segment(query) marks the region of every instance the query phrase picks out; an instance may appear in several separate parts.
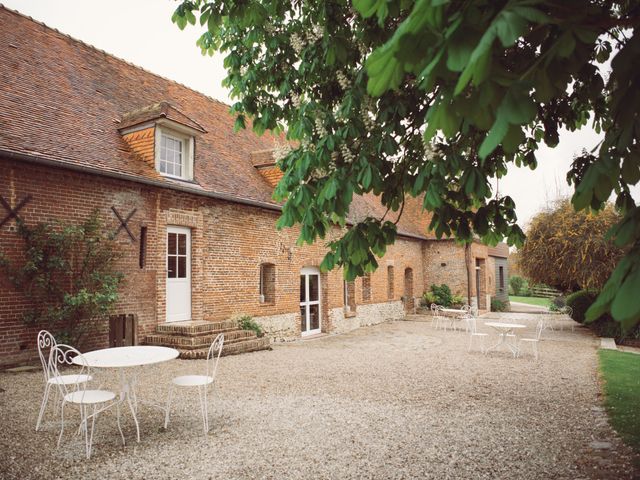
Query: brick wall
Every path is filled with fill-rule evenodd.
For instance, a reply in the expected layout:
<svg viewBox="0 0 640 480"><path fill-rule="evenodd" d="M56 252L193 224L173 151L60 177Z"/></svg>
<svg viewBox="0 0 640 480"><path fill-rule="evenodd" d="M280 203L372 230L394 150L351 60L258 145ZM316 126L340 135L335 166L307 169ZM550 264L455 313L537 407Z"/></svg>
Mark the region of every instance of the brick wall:
<svg viewBox="0 0 640 480"><path fill-rule="evenodd" d="M492 257L488 257L487 246L475 242L471 244L469 258L470 283L466 280L468 279L464 247L459 246L452 240L434 241L430 240L423 243L423 262L424 279L423 290L428 290L432 284L447 284L451 289L452 293L468 298L468 282L470 286L471 302L474 303L477 296L475 265L479 264L481 271L480 293L481 299L479 306L481 310L489 310L489 298L495 290L495 268Z"/></svg>
<svg viewBox="0 0 640 480"><path fill-rule="evenodd" d="M304 267L319 266L324 254L324 241L312 246L296 247L297 229L275 231L278 212L112 179L47 167L32 165L0 158L0 194L14 205L29 193L34 199L19 213L27 224L57 220L76 223L97 209L108 230L115 231L120 223L112 211L114 205L125 218L135 207L136 211L128 225L138 240L142 226L147 228L146 262L144 268L139 267L139 244L131 240L123 229L116 239L123 253L117 268L126 275L116 312L138 314L139 338L154 331L156 325L165 321L166 301L166 229L168 225L190 227L192 237L192 319L222 320L241 313L251 314L267 323L272 319L281 323L279 328L299 335L299 272ZM380 266L370 277L371 298L365 302L362 297L362 278L355 281L356 313L379 311L382 319L396 310L405 291L405 272L409 267L413 273L413 297L420 297L425 282L423 275L423 250L421 241L400 237L379 262ZM37 328L26 328L20 318L27 302L0 273L0 365L19 363L34 355ZM333 332L348 329L349 318L329 314L336 309L344 309L343 278L339 269L321 275L322 290L321 303L322 331ZM275 265L275 302L260 303L260 266L263 262ZM22 250L13 219L0 229L1 250L11 258L17 258ZM88 349L108 346L107 322L98 322L96 331L81 348ZM393 266L393 298L389 298L388 266ZM358 324L364 324L369 320L358 318Z"/></svg>

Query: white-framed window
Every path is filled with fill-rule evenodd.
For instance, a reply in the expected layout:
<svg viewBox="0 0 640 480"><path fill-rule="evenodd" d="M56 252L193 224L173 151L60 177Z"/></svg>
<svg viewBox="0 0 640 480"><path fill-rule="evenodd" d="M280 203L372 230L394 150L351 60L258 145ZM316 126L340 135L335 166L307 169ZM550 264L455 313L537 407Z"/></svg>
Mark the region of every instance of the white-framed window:
<svg viewBox="0 0 640 480"><path fill-rule="evenodd" d="M193 180L193 161L194 141L193 137L161 127L156 127L156 167L159 173L165 176L175 178L186 180Z"/></svg>

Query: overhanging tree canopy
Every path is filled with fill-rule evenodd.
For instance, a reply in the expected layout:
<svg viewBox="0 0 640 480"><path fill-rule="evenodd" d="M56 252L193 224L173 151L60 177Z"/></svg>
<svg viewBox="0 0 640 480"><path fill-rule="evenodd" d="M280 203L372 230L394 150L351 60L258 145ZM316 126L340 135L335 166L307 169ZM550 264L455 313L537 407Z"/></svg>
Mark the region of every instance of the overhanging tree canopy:
<svg viewBox="0 0 640 480"><path fill-rule="evenodd" d="M512 198L493 196L488 179L504 176L510 164L536 167L536 151L541 142L555 147L561 126L573 131L590 122L605 135L596 152L586 152L575 160L566 180L576 186L572 202L577 210L600 210L613 192L625 218L611 234L619 246L631 245L629 253L613 273L591 315L608 309L627 327L640 320L640 303L632 301L634 292L640 291L640 211L628 191L640 178L640 154L638 150L640 96L638 63L640 40L635 28L640 20L638 1L567 0L562 2L527 0L512 1L378 0L331 1L235 0L224 2L186 0L179 5L172 19L181 27L198 22L206 28L198 43L203 53L225 52L226 84L237 101L232 107L240 129L249 116L257 133L286 126L287 137L298 145L279 159L284 176L276 190L277 199L286 200L279 227L301 224L301 241L312 243L333 225L343 226L354 194L375 193L390 211L401 211L406 195L419 196L434 216L430 226L438 236L452 236L467 243L476 234L492 245L506 236L509 244L520 244L524 236L517 224ZM376 268L376 260L396 238L396 225L386 218L365 218L331 244L322 267L344 266L347 279ZM605 79L597 66L606 63L614 50L609 79Z"/></svg>

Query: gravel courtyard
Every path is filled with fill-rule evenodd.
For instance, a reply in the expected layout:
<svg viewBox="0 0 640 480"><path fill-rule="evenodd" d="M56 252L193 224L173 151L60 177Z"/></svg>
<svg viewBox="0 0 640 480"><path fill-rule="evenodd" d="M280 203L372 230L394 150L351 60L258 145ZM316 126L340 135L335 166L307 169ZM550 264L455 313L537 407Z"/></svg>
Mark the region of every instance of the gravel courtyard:
<svg viewBox="0 0 640 480"><path fill-rule="evenodd" d="M274 346L274 350L221 358L209 436L202 435L197 393L187 391L177 397L168 431L162 430L163 413L148 406L140 405L141 443L136 444L134 423L127 411L122 417L127 446L122 446L115 425L115 414L109 411L100 416L91 460L84 460L84 443L67 428L63 449L54 449L59 428L49 408L44 429L36 434L34 428L42 392L41 371L15 374L0 373L0 478L25 479L50 478L149 479L188 478L271 478L275 479L358 478L396 479L405 478L484 478L535 479L640 478L640 472L632 466L631 454L610 429L600 402L596 350L598 341L584 330L544 331L539 362L529 355L516 359L503 350L486 355L467 351L467 333L435 330L427 317L413 316L409 320L362 328L351 333ZM204 361L177 360L141 371L139 398L164 401L169 380L173 376L204 369ZM491 318L528 324L523 336L533 336L537 316L530 314L491 314ZM98 377L104 385L117 390L116 376L111 373ZM478 320L481 331L490 331L482 324L489 317Z"/></svg>

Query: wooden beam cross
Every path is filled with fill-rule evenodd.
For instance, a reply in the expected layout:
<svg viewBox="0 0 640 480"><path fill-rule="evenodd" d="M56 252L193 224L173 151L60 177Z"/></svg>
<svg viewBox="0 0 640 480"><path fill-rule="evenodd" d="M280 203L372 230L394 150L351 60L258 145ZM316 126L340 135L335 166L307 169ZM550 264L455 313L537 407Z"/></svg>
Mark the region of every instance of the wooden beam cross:
<svg viewBox="0 0 640 480"><path fill-rule="evenodd" d="M122 216L121 216L117 209L113 205L111 208L114 213L120 222L120 224L115 233L114 239L123 228L126 231L133 242L135 242L138 240L136 238L129 228L128 223L136 212L138 210L134 208L127 216L124 220Z"/></svg>
<svg viewBox="0 0 640 480"><path fill-rule="evenodd" d="M30 201L32 197L31 195L28 195L22 199L14 208L10 204L4 197L0 196L0 202L8 213L0 223L0 228L14 217L18 221L20 221L20 217L18 216L18 212Z"/></svg>

